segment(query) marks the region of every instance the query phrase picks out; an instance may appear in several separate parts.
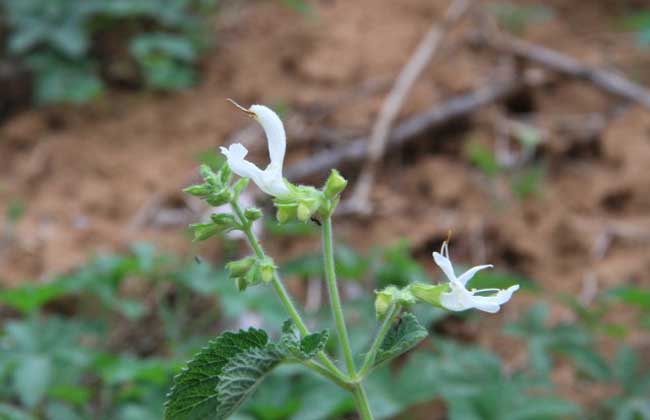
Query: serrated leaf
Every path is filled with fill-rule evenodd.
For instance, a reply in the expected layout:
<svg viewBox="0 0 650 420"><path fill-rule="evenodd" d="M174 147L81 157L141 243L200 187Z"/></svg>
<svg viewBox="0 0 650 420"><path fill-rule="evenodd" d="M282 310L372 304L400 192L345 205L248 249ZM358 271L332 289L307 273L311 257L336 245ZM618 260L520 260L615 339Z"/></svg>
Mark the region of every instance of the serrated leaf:
<svg viewBox="0 0 650 420"><path fill-rule="evenodd" d="M396 323L389 331L383 341L377 353L374 364L377 365L385 361L401 355L415 346L428 335L427 330L421 326L413 314L407 312L402 315L401 320Z"/></svg>
<svg viewBox="0 0 650 420"><path fill-rule="evenodd" d="M220 383L221 375L225 368L235 357L252 349L261 349L268 345L268 335L262 330L251 328L246 331L242 330L236 333L228 331L212 341L191 360L186 367L175 379L175 383L167 397L165 408L165 419L172 420L203 420L216 417L220 401L217 389Z"/></svg>
<svg viewBox="0 0 650 420"><path fill-rule="evenodd" d="M223 369L217 388L218 404L215 419L226 419L239 407L269 373L284 360L285 355L276 345L268 345L263 348L252 348L234 356Z"/></svg>
<svg viewBox="0 0 650 420"><path fill-rule="evenodd" d="M299 331L291 320L286 320L283 326L281 341L288 352L293 356L302 360L307 360L315 357L317 353L324 349L329 339L329 330L323 330L319 332L310 334L301 339Z"/></svg>

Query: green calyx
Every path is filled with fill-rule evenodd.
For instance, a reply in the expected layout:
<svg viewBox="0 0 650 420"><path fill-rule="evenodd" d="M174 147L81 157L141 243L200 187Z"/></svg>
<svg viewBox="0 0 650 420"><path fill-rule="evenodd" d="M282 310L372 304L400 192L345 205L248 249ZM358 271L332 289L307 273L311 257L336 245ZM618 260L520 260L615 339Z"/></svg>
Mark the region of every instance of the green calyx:
<svg viewBox="0 0 650 420"><path fill-rule="evenodd" d="M401 289L394 286L389 286L380 291L376 291L375 308L376 314L379 319L383 318L393 305L398 304L404 306L412 305L419 301L438 307L442 307L440 300L441 294L449 291L449 286L446 284L435 285L422 283L413 283Z"/></svg>
<svg viewBox="0 0 650 420"><path fill-rule="evenodd" d="M261 259L253 256L249 256L226 264L226 268L230 277L234 280L239 291L243 291L247 288L262 283L268 283L272 281L274 273L277 268L272 259L267 257Z"/></svg>
<svg viewBox="0 0 650 420"><path fill-rule="evenodd" d="M274 199L277 210L277 218L280 223L286 223L293 220L297 220L303 222L307 222L317 213L322 217L329 217L334 211L340 199L340 193L344 190L347 185L347 180L341 176L338 171L333 169L325 184L321 190L308 186L292 184L285 179L285 183L289 191L288 195Z"/></svg>
<svg viewBox="0 0 650 420"><path fill-rule="evenodd" d="M329 199L334 199L347 187L348 181L335 169L333 169L330 174L323 188L323 194Z"/></svg>
<svg viewBox="0 0 650 420"><path fill-rule="evenodd" d="M276 198L274 201L277 209L277 218L280 223L286 223L293 220L298 220L302 222L308 222L314 214L321 209L326 200L324 194L320 191L310 186L294 185L285 180L285 182L290 192L285 196Z"/></svg>
<svg viewBox="0 0 650 420"><path fill-rule="evenodd" d="M421 283L415 283L408 286L413 296L418 300L431 305L442 308L440 301L441 294L449 291L449 287L448 284L442 284L436 285Z"/></svg>

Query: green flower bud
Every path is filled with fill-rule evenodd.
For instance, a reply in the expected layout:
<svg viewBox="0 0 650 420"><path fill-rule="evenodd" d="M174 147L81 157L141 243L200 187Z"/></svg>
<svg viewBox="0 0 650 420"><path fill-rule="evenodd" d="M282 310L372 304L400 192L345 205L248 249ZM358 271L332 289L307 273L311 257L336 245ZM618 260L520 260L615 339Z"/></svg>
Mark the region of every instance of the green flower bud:
<svg viewBox="0 0 650 420"><path fill-rule="evenodd" d="M446 284L442 284L436 285L420 283L415 283L410 285L409 284L409 289L413 296L417 299L424 302L434 306L441 307L440 300L440 296L441 294L449 291L449 286Z"/></svg>
<svg viewBox="0 0 650 420"><path fill-rule="evenodd" d="M261 270L259 264L254 264L243 277L246 282L247 286L251 286L256 285L260 283L262 279L261 276Z"/></svg>
<svg viewBox="0 0 650 420"><path fill-rule="evenodd" d="M283 224L296 218L297 216L297 204L276 204L277 210L276 216L279 222L279 223Z"/></svg>
<svg viewBox="0 0 650 420"><path fill-rule="evenodd" d="M218 175L220 181L222 186L227 186L229 185L232 178L232 171L229 165L227 164L223 164L220 169Z"/></svg>
<svg viewBox="0 0 650 420"><path fill-rule="evenodd" d="M254 265L256 262L256 258L252 256L249 256L242 259L230 262L226 264L226 268L231 278L236 278L244 276Z"/></svg>
<svg viewBox="0 0 650 420"><path fill-rule="evenodd" d="M261 280L266 283L270 283L273 278L274 273L277 268L272 259L267 257L267 258L263 260L260 264Z"/></svg>
<svg viewBox="0 0 650 420"><path fill-rule="evenodd" d="M240 196L241 192L245 189L250 181L250 179L248 178L240 178L234 185L232 189L234 194L235 199L236 199Z"/></svg>
<svg viewBox="0 0 650 420"><path fill-rule="evenodd" d="M212 206L217 207L229 203L232 199L232 193L227 189L223 189L219 191L212 193L205 198L207 203Z"/></svg>
<svg viewBox="0 0 650 420"><path fill-rule="evenodd" d="M252 207L250 207L245 210L244 214L246 218L250 221L254 221L260 219L263 215L262 211L260 209Z"/></svg>
<svg viewBox="0 0 650 420"><path fill-rule="evenodd" d="M206 184L202 184L200 185L195 185L188 187L183 190L184 192L194 196L201 197L207 196L209 194L213 191L213 189L210 185Z"/></svg>
<svg viewBox="0 0 650 420"><path fill-rule="evenodd" d="M194 241L202 241L207 239L213 236L221 231L219 227L213 223L206 223L204 224L191 224L189 227L192 232L193 232L194 236Z"/></svg>
<svg viewBox="0 0 650 420"><path fill-rule="evenodd" d="M219 179L217 176L209 166L203 163L200 167L200 172L201 176L207 184L214 186L219 186L220 184Z"/></svg>
<svg viewBox="0 0 650 420"><path fill-rule="evenodd" d="M218 226L223 232L229 231L235 229L239 227L239 225L235 218L232 214L224 213L219 214L211 214L211 218L214 224Z"/></svg>
<svg viewBox="0 0 650 420"><path fill-rule="evenodd" d="M378 319L382 319L386 314L394 302L395 294L399 292L397 288L393 286L389 286L381 291L376 291L375 308L376 315Z"/></svg>
<svg viewBox="0 0 650 420"><path fill-rule="evenodd" d="M245 291L248 285L247 286L246 280L242 277L237 277L239 278L235 278L235 283L237 288L239 292L241 292Z"/></svg>
<svg viewBox="0 0 650 420"><path fill-rule="evenodd" d="M323 193L327 198L331 199L335 197L339 194L346 188L348 181L344 178L341 175L336 169L333 169L330 174L323 189Z"/></svg>
<svg viewBox="0 0 650 420"><path fill-rule="evenodd" d="M399 289L394 286L389 286L382 290L377 292L376 293L375 308L376 314L379 319L383 318L393 304L410 305L416 303L416 300L409 288Z"/></svg>
<svg viewBox="0 0 650 420"><path fill-rule="evenodd" d="M312 213L309 207L309 206L302 202L300 202L297 207L297 211L296 213L297 217L300 221L305 222L309 220L311 216Z"/></svg>

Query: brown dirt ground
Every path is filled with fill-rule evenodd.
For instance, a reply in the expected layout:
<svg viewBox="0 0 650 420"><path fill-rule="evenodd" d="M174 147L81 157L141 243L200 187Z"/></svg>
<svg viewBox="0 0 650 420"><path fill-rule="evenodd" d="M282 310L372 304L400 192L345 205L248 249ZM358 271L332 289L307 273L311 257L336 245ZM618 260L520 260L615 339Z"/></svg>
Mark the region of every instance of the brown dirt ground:
<svg viewBox="0 0 650 420"><path fill-rule="evenodd" d="M182 227L197 216L197 206L177 192L189 182L197 164L196 155L226 143L247 121L223 100L229 96L243 103L286 103L297 122L308 120L311 111L336 102L368 81L391 81L434 18L442 16L447 2L420 0L391 1L363 0L352 2L324 0L315 3L318 18L304 18L272 1L250 5L226 4L216 22L218 48L202 65L205 78L198 87L177 95L112 93L100 102L77 109L62 108L24 112L0 127L0 204L16 198L28 204L26 214L17 227L17 240L0 248L0 277L5 286L28 280L43 280L81 264L91 252L121 249L134 240L152 240L168 251L195 252ZM453 228L455 258L468 264L486 261L533 278L549 292L584 293L589 283L601 288L627 283L650 287L650 185L648 174L650 155L650 112L632 105L588 139L562 127L591 113L606 114L621 103L590 85L570 80L560 80L544 88L526 92L531 114L523 115L518 107L499 104L486 108L462 125L424 138L388 158L373 193L377 212L370 220L339 220L340 238L363 249L407 238L434 274L429 254ZM593 64L614 66L650 85L649 55L634 48L631 38L613 35L614 5L605 1L578 2L556 0L545 3L556 13L552 21L527 27L524 37ZM461 142L468 139L493 147L498 141L497 122L505 118L529 121L541 130L544 140L535 157L547 168L540 196L521 201L513 197L505 177L490 179L467 162ZM457 30L414 88L402 112L404 117L454 95L491 82L501 58L493 53L477 51L465 45L464 37L477 23L471 19ZM341 133L368 132L386 90L337 105L320 123ZM512 358L518 350L491 333L501 321L487 319L476 338ZM307 139L296 148L288 147L294 161L320 148L300 128L288 129ZM516 318L529 303L524 297L519 304L506 306L504 320ZM161 217L141 221L143 205ZM275 249L275 255L292 255L296 248ZM593 249L607 239L610 245L599 255ZM650 349L649 337L636 337L637 343ZM353 179L358 168L347 168L345 175ZM553 314L558 320L569 315L560 309ZM199 252L215 252L202 246Z"/></svg>

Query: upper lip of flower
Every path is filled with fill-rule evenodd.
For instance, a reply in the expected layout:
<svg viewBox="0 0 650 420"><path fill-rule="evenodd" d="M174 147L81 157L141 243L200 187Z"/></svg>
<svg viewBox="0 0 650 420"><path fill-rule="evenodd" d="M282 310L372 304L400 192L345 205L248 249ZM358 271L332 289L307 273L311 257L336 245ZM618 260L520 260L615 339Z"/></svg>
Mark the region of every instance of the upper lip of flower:
<svg viewBox="0 0 650 420"><path fill-rule="evenodd" d="M252 105L248 110L229 98L231 103L257 120L263 128L267 139L270 161L269 165L263 170L245 159L248 151L241 143L235 143L226 148L221 146L221 151L226 157L233 172L242 177L250 177L260 189L271 196L280 197L287 195L289 191L284 181L282 173L286 147L286 134L282 122L276 113L264 105Z"/></svg>

